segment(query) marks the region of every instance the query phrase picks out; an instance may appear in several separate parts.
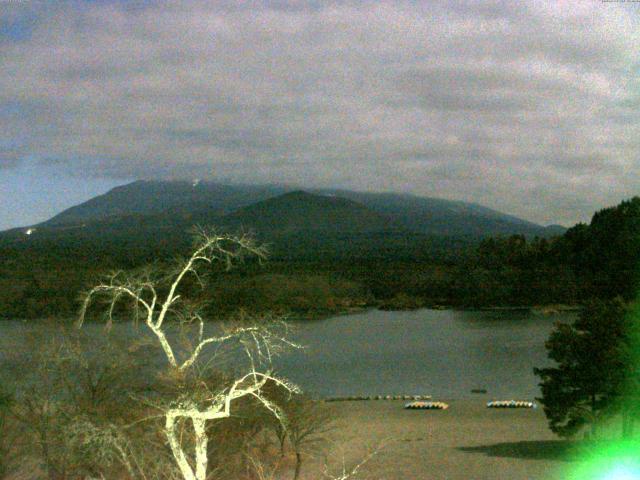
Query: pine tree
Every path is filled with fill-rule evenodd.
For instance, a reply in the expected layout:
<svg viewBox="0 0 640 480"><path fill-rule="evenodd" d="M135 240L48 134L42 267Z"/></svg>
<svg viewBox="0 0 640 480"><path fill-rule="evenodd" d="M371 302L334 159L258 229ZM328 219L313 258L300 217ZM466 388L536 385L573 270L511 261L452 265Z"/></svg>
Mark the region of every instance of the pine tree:
<svg viewBox="0 0 640 480"><path fill-rule="evenodd" d="M605 414L614 412L629 377L629 368L628 357L625 353L627 346L628 319L626 306L622 300L618 298L611 301L593 301L587 304L573 324L558 323L546 343L549 358L555 361L557 366L549 368L535 368L534 372L541 377L542 398L537 399L542 403L552 431L564 437L571 437L587 424L592 426L592 434L596 433L598 420Z"/></svg>

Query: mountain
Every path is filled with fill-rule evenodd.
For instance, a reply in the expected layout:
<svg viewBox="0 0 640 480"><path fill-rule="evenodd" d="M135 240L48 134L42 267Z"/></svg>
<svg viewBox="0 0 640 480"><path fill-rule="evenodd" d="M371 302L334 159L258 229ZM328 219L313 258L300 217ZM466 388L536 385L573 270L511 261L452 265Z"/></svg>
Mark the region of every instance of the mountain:
<svg viewBox="0 0 640 480"><path fill-rule="evenodd" d="M368 193L343 190L314 190L306 192L282 186L243 186L201 182L138 181L112 190L61 213L47 221L29 228L13 229L0 234L0 247L36 250L47 256L85 254L90 256L98 252L105 258L118 258L131 264L181 252L189 248L191 241L191 230L194 225L210 225L227 232L249 231L254 233L259 241L271 244L272 257L288 259L400 259L413 260L437 258L442 261L458 258L459 254L479 239L487 236L519 234L544 237L563 233L559 229L547 228L478 205L462 202L392 193Z"/></svg>
<svg viewBox="0 0 640 480"><path fill-rule="evenodd" d="M274 186L234 186L196 180L192 182L182 181L138 181L114 188L106 193L81 204L70 208L42 223L41 226L48 226L83 223L84 222L126 215L155 215L169 211L179 214L188 214L198 210L208 210L210 214L217 216L229 213L237 209L291 190L284 187Z"/></svg>
<svg viewBox="0 0 640 480"><path fill-rule="evenodd" d="M357 192L345 190L318 189L305 192L284 186L255 186L225 185L211 182L159 181L140 181L122 186L62 212L49 220L28 228L15 229L0 233L0 247L22 251L26 248L45 258L71 255L89 257L99 254L102 258L121 259L115 263L136 264L187 250L191 242L191 230L194 225L210 225L227 232L249 231L254 233L259 241L269 243L272 257L282 259L335 260L364 259L384 261L388 259L454 261L476 241L487 236L519 234L544 237L562 233L561 229L547 228L476 204L403 194Z"/></svg>
<svg viewBox="0 0 640 480"><path fill-rule="evenodd" d="M546 237L551 237L560 236L562 235L568 230L567 227L557 224L553 224L545 227Z"/></svg>
<svg viewBox="0 0 640 480"><path fill-rule="evenodd" d="M242 226L270 232L300 230L302 216L308 219L313 229L372 231L384 226L425 235L479 237L498 235L520 234L545 237L562 234L563 227L546 227L472 203L393 193L373 193L326 189L311 190L306 194L285 186L226 185L212 182L160 181L138 181L114 189L77 206L69 208L37 227L60 227L132 216L155 216L155 221L167 224L194 223L222 223L231 226Z"/></svg>
<svg viewBox="0 0 640 480"><path fill-rule="evenodd" d="M393 221L357 202L345 198L307 193L303 191L294 191L250 205L222 218L222 225L231 229L246 228L254 229L259 232L280 236L305 232L306 233L319 232L344 235L348 234L385 231L393 229Z"/></svg>
<svg viewBox="0 0 640 480"><path fill-rule="evenodd" d="M319 190L319 192L336 195L359 202L377 212L395 220L397 224L409 230L429 235L463 236L472 237L519 234L544 237L559 235L564 232L565 228L546 227L472 203L417 196L408 194L356 192L343 190Z"/></svg>

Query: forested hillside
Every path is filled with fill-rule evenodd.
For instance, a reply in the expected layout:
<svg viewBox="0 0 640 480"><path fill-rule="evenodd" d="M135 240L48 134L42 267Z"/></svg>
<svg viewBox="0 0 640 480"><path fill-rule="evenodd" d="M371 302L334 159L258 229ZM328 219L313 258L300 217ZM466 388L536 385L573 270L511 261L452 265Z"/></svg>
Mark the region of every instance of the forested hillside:
<svg viewBox="0 0 640 480"><path fill-rule="evenodd" d="M593 215L590 224L578 224L568 230L561 236L551 239L536 239L529 241L522 236L483 240L469 261L460 266L456 276L461 283L458 289L458 298L463 299L463 303L485 304L579 303L592 298L610 299L619 295L629 301L638 293L640 258L640 197L635 197L616 206L600 210Z"/></svg>
<svg viewBox="0 0 640 480"><path fill-rule="evenodd" d="M248 263L222 275L206 293L214 299L210 307L211 316L222 314L239 306L259 310L275 309L305 316L325 315L373 304L386 308L409 308L438 305L466 307L525 306L555 304L577 305L590 298L633 297L637 290L640 255L640 200L639 196L595 213L590 224L577 224L562 235L550 239L520 235L495 236L479 240L473 237L417 234L407 230L400 221L392 221L383 214L353 200L294 192L248 206L218 218L231 230L250 226L268 245L272 255L266 265ZM30 318L74 315L78 292L97 276L109 270L135 268L151 262L165 263L190 248L189 221L207 219L195 213L175 221L181 228L176 231L159 221L166 214L114 216L83 227L54 228L49 235L28 235L16 230L0 237L0 316L8 318ZM287 288L277 292L270 290L275 278Z"/></svg>

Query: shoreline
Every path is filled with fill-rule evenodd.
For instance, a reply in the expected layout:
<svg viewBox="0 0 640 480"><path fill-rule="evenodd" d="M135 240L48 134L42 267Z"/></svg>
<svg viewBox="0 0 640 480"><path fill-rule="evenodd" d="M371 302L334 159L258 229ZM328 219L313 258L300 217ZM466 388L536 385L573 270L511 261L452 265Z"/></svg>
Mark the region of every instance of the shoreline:
<svg viewBox="0 0 640 480"><path fill-rule="evenodd" d="M355 315L374 310L389 312L399 312L423 310L472 312L476 311L485 312L528 312L539 315L550 315L558 313L579 312L583 307L579 305L551 304L547 305L468 307L461 306L427 305L416 308L383 309L378 305L359 307L352 307L347 310L332 312L310 312L303 314L291 314L285 317L285 321L292 321L296 322L324 320L330 318ZM24 318L0 316L0 322L13 321L24 323L37 322L41 323L50 322L64 322L73 323L75 317L62 316L58 317L54 316L43 318ZM88 323L99 323L101 319L89 317L84 321ZM225 321L223 318L207 320L209 322ZM129 320L122 320L115 323L124 323Z"/></svg>
<svg viewBox="0 0 640 480"><path fill-rule="evenodd" d="M389 312L399 312L425 310L445 311L447 310L465 312L472 312L476 311L489 312L529 312L533 314L544 315L550 315L558 313L578 312L583 308L582 305L551 304L545 305L515 306L498 306L476 307L453 306L441 305L426 305L416 308L405 308L389 309L381 308L377 305L353 308L348 310L333 312L313 312L302 315L292 315L286 320L299 321L311 321L359 314L374 310Z"/></svg>

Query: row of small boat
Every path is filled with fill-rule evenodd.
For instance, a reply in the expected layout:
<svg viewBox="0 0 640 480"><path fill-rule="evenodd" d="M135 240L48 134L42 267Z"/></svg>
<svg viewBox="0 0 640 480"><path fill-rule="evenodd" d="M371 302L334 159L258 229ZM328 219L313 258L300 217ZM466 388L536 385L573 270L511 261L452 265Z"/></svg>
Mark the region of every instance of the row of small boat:
<svg viewBox="0 0 640 480"><path fill-rule="evenodd" d="M527 401L506 400L502 401L491 401L486 404L487 408L536 408L536 404L533 402ZM447 403L435 401L415 401L406 404L404 408L407 409L441 410L445 410L449 407Z"/></svg>
<svg viewBox="0 0 640 480"><path fill-rule="evenodd" d="M487 403L487 408L536 408L536 404L533 402L527 401L506 400L502 401L491 401Z"/></svg>
<svg viewBox="0 0 640 480"><path fill-rule="evenodd" d="M377 395L375 396L360 396L332 397L324 399L326 402L343 401L383 400L413 400L405 405L404 409L437 409L441 410L449 408L447 403L436 401L431 401L432 395ZM527 401L505 400L495 400L487 403L487 408L535 408L538 406L533 402Z"/></svg>
<svg viewBox="0 0 640 480"><path fill-rule="evenodd" d="M405 405L404 409L419 409L432 410L430 409L443 410L448 409L449 405L443 402L421 401L415 401L409 403Z"/></svg>
<svg viewBox="0 0 640 480"><path fill-rule="evenodd" d="M336 397L325 398L325 402L340 401L349 401L372 400L429 400L432 398L431 395L378 395L374 396L358 396Z"/></svg>

